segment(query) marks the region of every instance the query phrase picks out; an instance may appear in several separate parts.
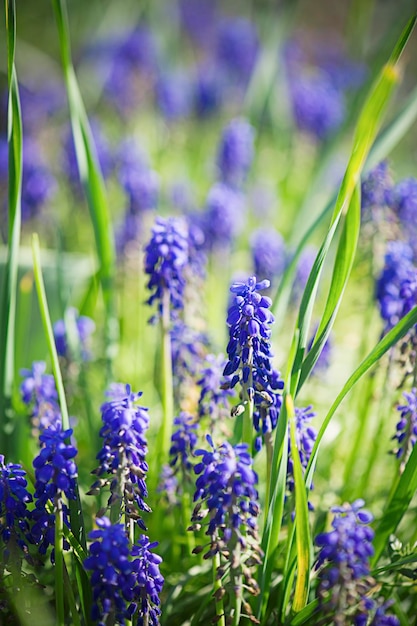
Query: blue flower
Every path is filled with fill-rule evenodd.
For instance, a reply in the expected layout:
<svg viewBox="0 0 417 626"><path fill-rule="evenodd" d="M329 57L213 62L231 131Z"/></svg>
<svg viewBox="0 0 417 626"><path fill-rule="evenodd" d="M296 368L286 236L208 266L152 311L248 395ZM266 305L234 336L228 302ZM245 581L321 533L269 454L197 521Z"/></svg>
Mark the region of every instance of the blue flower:
<svg viewBox="0 0 417 626"><path fill-rule="evenodd" d="M31 417L34 428L36 432L51 427L58 427L61 423L61 415L58 403L58 397L54 377L44 373L46 369L46 363L42 361L32 363L32 369L22 369L20 372L24 379L20 386L20 390L23 402L27 405L32 407Z"/></svg>
<svg viewBox="0 0 417 626"><path fill-rule="evenodd" d="M150 168L143 154L142 154L133 138L128 138L123 141L118 150L117 162L118 166L118 179L128 198L129 202L129 214L136 215L148 210L152 210L157 207L160 187L160 182L158 174Z"/></svg>
<svg viewBox="0 0 417 626"><path fill-rule="evenodd" d="M331 508L334 514L331 531L319 534L316 538L316 544L320 549L316 566L318 570L319 584L317 592L322 610L334 616L344 615L351 606L359 607L360 603L364 598L369 586L364 580L369 574L369 560L374 552L372 544L374 533L369 525L373 518L369 512L363 509L364 500L356 500L354 503ZM364 612L358 607L358 614Z"/></svg>
<svg viewBox="0 0 417 626"><path fill-rule="evenodd" d="M88 360L91 356L88 347L91 334L95 331L95 324L93 320L86 316L78 315L78 311L74 308L70 308L69 313L72 317L77 335L77 336L73 338L77 342L80 356L82 360ZM65 358L70 359L75 356L71 354L68 344L67 329L64 319L56 321L53 328L55 342L58 355Z"/></svg>
<svg viewBox="0 0 417 626"><path fill-rule="evenodd" d="M306 285L312 268L317 255L317 250L312 246L306 246L303 250L298 260L296 271L291 294L291 301L296 304L300 301Z"/></svg>
<svg viewBox="0 0 417 626"><path fill-rule="evenodd" d="M325 372L329 368L330 364L331 355L333 346L332 339L332 335L330 334L327 339L317 360L311 373L314 375ZM310 351L313 345L314 341L318 329L318 325L317 323L314 329L310 340L308 344L307 350Z"/></svg>
<svg viewBox="0 0 417 626"><path fill-rule="evenodd" d="M216 183L209 191L206 202L202 225L204 231L206 246L209 250L226 248L231 245L244 225L245 217L243 198L241 194L224 183Z"/></svg>
<svg viewBox="0 0 417 626"><path fill-rule="evenodd" d="M238 118L233 120L224 128L218 150L217 159L217 164L221 178L225 183L231 186L237 187L241 185L245 179L252 163L254 151L254 129L244 118Z"/></svg>
<svg viewBox="0 0 417 626"><path fill-rule="evenodd" d="M200 372L206 354L209 341L205 333L195 330L183 322L179 320L173 324L170 332L172 368L174 383L174 391L178 404L182 406L190 396L190 388L195 386L195 381Z"/></svg>
<svg viewBox="0 0 417 626"><path fill-rule="evenodd" d="M145 480L148 469L148 465L145 459L147 452L147 445L145 433L149 426L149 420L147 409L135 403L142 394L131 392L130 386L113 385L107 394L112 398L101 407L103 425L100 431L100 435L103 439L103 447L97 455L99 466L93 473L99 477L88 493L92 495L98 493L102 487L109 485L111 494L108 501L108 507L119 502L126 515L138 521L141 527L146 528L137 511L151 511L144 499L147 495L147 489Z"/></svg>
<svg viewBox="0 0 417 626"><path fill-rule="evenodd" d="M169 452L170 456L170 466L180 465L184 471L190 471L192 468L192 464L189 458L193 451L197 442L198 437L196 433L198 429L198 424L191 415L185 412L181 412L174 420L174 431L171 438L171 447Z"/></svg>
<svg viewBox="0 0 417 626"><path fill-rule="evenodd" d="M398 441L398 447L395 452L397 458L402 459L402 466L403 468L417 440L417 390L414 386L410 393L404 392L403 395L406 401L405 404L399 405L396 407L400 414L400 418L396 427L396 434L392 437Z"/></svg>
<svg viewBox="0 0 417 626"><path fill-rule="evenodd" d="M234 296L234 300L228 311L227 322L229 329L229 342L227 347L228 361L224 370L224 376L232 376L229 387L233 388L239 381L247 396L247 399L253 399L255 408L253 417L255 429L264 434L273 430L276 425L282 401L281 394L283 383L278 373L272 366L272 353L270 341L271 331L270 327L274 320L273 314L269 311L272 301L266 296L262 296L259 291L269 288L270 282L266 279L258 283L256 277L252 276L245 282L238 282L233 284L230 289Z"/></svg>
<svg viewBox="0 0 417 626"><path fill-rule="evenodd" d="M22 221L28 220L37 216L42 208L53 196L56 191L56 182L42 158L40 146L32 138L24 140L23 151L22 190L21 198L22 212Z"/></svg>
<svg viewBox="0 0 417 626"><path fill-rule="evenodd" d="M104 178L108 178L114 166L114 161L110 146L104 135L100 125L98 121L94 119L90 120L92 136L100 167ZM64 149L62 159L62 165L70 183L77 192L80 190L80 176L74 142L71 128L67 128L63 141Z"/></svg>
<svg viewBox="0 0 417 626"><path fill-rule="evenodd" d="M4 456L0 454L0 535L4 545L2 553L2 563L6 565L11 554L9 546L17 545L23 552L26 558L28 557L28 543L32 542L30 531L30 523L31 515L27 507L28 503L32 502L32 495L26 490L27 484L26 473L20 464L4 463ZM16 559L16 554L13 550L13 558Z"/></svg>
<svg viewBox="0 0 417 626"><path fill-rule="evenodd" d="M161 113L166 120L171 121L186 117L190 114L192 106L192 86L190 81L186 74L180 71L173 71L169 73L166 72L160 75L156 85L156 99L158 107Z"/></svg>
<svg viewBox="0 0 417 626"><path fill-rule="evenodd" d="M392 202L393 184L391 175L387 161L382 161L367 174L362 183L361 188L361 205L363 218L366 222L371 220L378 221L384 220L384 212L389 207Z"/></svg>
<svg viewBox="0 0 417 626"><path fill-rule="evenodd" d="M197 503L193 513L191 530L198 530L204 526L205 533L210 539L209 548L203 558L211 558L220 552L221 558L229 561L231 569L243 574L250 591L257 593L256 584L250 576L250 564L260 563L261 550L259 546L257 518L259 514L258 493L256 487L258 478L252 467L252 459L249 453L247 444L239 444L233 447L228 441L215 448L211 437L207 434L207 440L212 450L196 450L195 455L201 457L201 461L195 465L194 469L198 477L193 501ZM240 589L235 589L235 593L241 593ZM200 546L196 551L204 549Z"/></svg>
<svg viewBox="0 0 417 626"><path fill-rule="evenodd" d="M216 424L221 425L225 417L230 415L230 408L229 401L230 397L234 395L233 391L229 388L230 382L230 377L223 376L223 371L226 364L225 358L223 354L208 354L206 357L206 365L201 371L201 377L197 382L201 389L198 404L198 409L199 417L209 416L213 427Z"/></svg>
<svg viewBox="0 0 417 626"><path fill-rule="evenodd" d="M317 415L312 409L312 406L310 405L304 408L295 407L295 432L296 444L301 463L302 469L305 470L308 464L317 435L317 430L310 425L311 420ZM287 486L288 492L293 492L294 488L293 463L291 441L289 437L288 444ZM312 507L309 503L310 510Z"/></svg>
<svg viewBox="0 0 417 626"><path fill-rule="evenodd" d="M273 283L280 277L284 270L286 263L286 257L285 244L281 235L272 228L267 228L263 227L256 230L251 237L250 243L254 270L255 275L263 279L268 277Z"/></svg>
<svg viewBox="0 0 417 626"><path fill-rule="evenodd" d="M170 310L172 315L184 307L185 275L189 258L189 246L188 231L186 221L181 218L164 218L158 217L152 230L152 236L145 249L145 271L149 276L147 287L152 293L146 303L150 305L157 301L159 313L162 313L162 304L165 293L169 295Z"/></svg>
<svg viewBox="0 0 417 626"><path fill-rule="evenodd" d="M254 24L249 20L243 17L238 17L234 18L224 18L219 25L217 37L217 58L222 67L225 68L228 77L232 82L245 87L248 83L256 62L258 54L259 46L258 36Z"/></svg>
<svg viewBox="0 0 417 626"><path fill-rule="evenodd" d="M150 542L146 535L141 535L137 544L132 547L133 564L136 580L135 596L139 598L137 611L138 621L138 626L142 626L146 623L152 626L158 626L161 613L159 597L164 585L164 579L159 570L159 566L162 561L161 557L151 551L159 544L156 542Z"/></svg>

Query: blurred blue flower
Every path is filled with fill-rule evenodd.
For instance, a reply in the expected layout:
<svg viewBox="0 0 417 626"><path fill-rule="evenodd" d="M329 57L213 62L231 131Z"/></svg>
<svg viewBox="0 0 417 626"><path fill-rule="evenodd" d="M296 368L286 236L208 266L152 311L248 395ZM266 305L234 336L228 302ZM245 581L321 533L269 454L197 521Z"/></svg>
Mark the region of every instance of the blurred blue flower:
<svg viewBox="0 0 417 626"><path fill-rule="evenodd" d="M104 178L108 178L114 167L114 160L110 145L103 132L100 123L95 119L91 119L90 124L92 136L99 164ZM80 190L80 177L72 132L71 128L67 128L63 137L63 144L62 167L67 176L70 183L77 192Z"/></svg>
<svg viewBox="0 0 417 626"><path fill-rule="evenodd" d="M301 299L314 263L317 255L317 250L312 246L306 246L301 253L300 257L299 257L291 294L291 300L294 304L298 304Z"/></svg>
<svg viewBox="0 0 417 626"><path fill-rule="evenodd" d="M238 234L243 228L246 217L242 195L231 187L223 183L216 183L210 190L206 202L206 207L202 219L202 226L205 237L205 247L210 250L227 248L232 244Z"/></svg>
<svg viewBox="0 0 417 626"><path fill-rule="evenodd" d="M396 426L396 434L392 437L398 441L398 449L395 451L396 457L402 460L402 466L403 468L417 440L417 390L414 386L410 393L404 392L403 395L406 401L405 404L401 404L397 405L397 410L400 414L400 418Z"/></svg>
<svg viewBox="0 0 417 626"><path fill-rule="evenodd" d="M74 339L78 345L77 346L81 359L85 361L91 358L89 347L89 343L91 336L95 329L95 323L91 318L82 315L80 316L75 308L71 308L69 313L72 317L77 335ZM75 355L72 354L68 344L67 328L64 319L56 321L53 327L54 337L58 355L68 359L73 359Z"/></svg>
<svg viewBox="0 0 417 626"><path fill-rule="evenodd" d="M193 107L197 116L201 118L205 118L218 112L224 98L225 85L217 68L206 64L197 69L193 82Z"/></svg>
<svg viewBox="0 0 417 626"><path fill-rule="evenodd" d="M272 228L261 227L254 231L251 237L250 241L254 272L260 279L269 278L274 285L276 279L280 277L284 270L286 263L286 253L284 241L280 233Z"/></svg>
<svg viewBox="0 0 417 626"><path fill-rule="evenodd" d="M128 211L132 214L139 214L143 211L156 209L158 203L160 184L159 177L157 173L149 167L147 160L134 139L130 137L121 142L118 149L116 157L117 172L119 181L127 196L129 201Z"/></svg>
<svg viewBox="0 0 417 626"><path fill-rule="evenodd" d="M170 73L166 72L161 74L157 80L156 89L156 101L159 109L164 118L169 121L174 121L189 115L192 109L192 85L190 79L185 73L178 71L173 71Z"/></svg>
<svg viewBox="0 0 417 626"><path fill-rule="evenodd" d="M310 425L311 420L317 415L312 409L312 406L310 405L304 408L295 407L295 432L296 444L301 463L302 468L304 472L308 464L317 435L317 430ZM289 437L288 442L288 454L287 477L287 489L290 493L294 491L294 469L291 444L291 440ZM310 509L312 508L309 502Z"/></svg>
<svg viewBox="0 0 417 626"><path fill-rule="evenodd" d="M235 396L233 390L229 388L230 382L230 377L224 376L223 371L226 364L226 360L223 354L208 354L205 358L205 365L201 370L201 377L197 382L201 390L198 405L198 413L200 418L207 416L210 418L213 427L216 423L221 426L225 417L230 416L230 406L229 401L231 396Z"/></svg>
<svg viewBox="0 0 417 626"><path fill-rule="evenodd" d="M216 49L218 62L225 70L229 79L234 83L245 87L249 81L255 66L257 60L259 48L259 43L258 36L255 25L248 19L244 17L229 17L221 20L218 27Z"/></svg>
<svg viewBox="0 0 417 626"><path fill-rule="evenodd" d="M3 544L1 558L1 562L3 566L7 563L11 555L11 551L9 547L9 542L12 547L12 558L16 560L17 556L15 549L14 551L12 546L17 545L26 557L28 557L28 544L32 542L30 531L30 520L31 516L27 506L33 499L31 494L26 490L27 485L26 472L20 464L4 463L4 456L0 454L0 534Z"/></svg>
<svg viewBox="0 0 417 626"><path fill-rule="evenodd" d="M61 423L61 415L58 403L58 396L55 384L55 380L53 376L45 373L46 367L46 363L42 361L32 363L32 369L23 369L19 372L24 378L20 386L20 391L23 401L26 405L31 407L31 412L32 424L36 431L51 427L58 427Z"/></svg>
<svg viewBox="0 0 417 626"><path fill-rule="evenodd" d="M104 403L101 408L103 425L99 432L103 440L103 445L96 457L99 461L99 466L92 473L98 476L98 480L94 483L88 493L93 495L99 492L104 486L109 485L110 491L108 506L119 504L123 512L132 519L136 520L144 530L145 526L137 511L151 511L143 499L147 496L146 477L148 466L146 461L147 445L145 433L149 426L149 417L146 408L138 405L137 400L142 396L141 392L133 393L129 385L124 386L120 384L112 386L107 394L111 399Z"/></svg>
<svg viewBox="0 0 417 626"><path fill-rule="evenodd" d="M21 196L22 220L28 220L37 216L42 208L51 200L56 191L56 182L49 169L41 156L41 149L37 142L32 138L25 138L23 145L22 193Z"/></svg>
<svg viewBox="0 0 417 626"><path fill-rule="evenodd" d="M336 620L338 615L343 616L350 607L357 607L357 614L363 613L360 604L369 588L364 581L370 572L369 561L374 552L372 544L374 532L369 525L373 518L369 512L363 509L364 501L359 499L351 504L345 504L331 509L334 514L332 525L333 530L317 535L315 542L320 548L316 565L318 572L319 583L317 592L323 612L330 615Z"/></svg>
<svg viewBox="0 0 417 626"><path fill-rule="evenodd" d="M383 212L392 202L393 183L389 166L387 161L382 161L367 174L361 185L361 200L362 216L365 221L373 220L376 221L383 219Z"/></svg>
<svg viewBox="0 0 417 626"><path fill-rule="evenodd" d="M180 465L184 471L190 471L192 468L190 457L196 445L198 437L196 432L198 429L199 425L191 415L183 411L174 419L174 427L171 439L170 456L170 466Z"/></svg>
<svg viewBox="0 0 417 626"><path fill-rule="evenodd" d="M150 305L157 301L159 313L162 313L162 305L165 293L169 293L170 312L172 316L184 307L185 275L189 259L189 247L188 230L186 222L183 218L166 218L158 217L152 230L152 236L145 249L145 273L149 275L147 287L152 293L146 303Z"/></svg>
<svg viewBox="0 0 417 626"><path fill-rule="evenodd" d="M229 123L223 130L218 150L217 159L217 164L222 181L227 184L234 187L239 187L244 181L252 164L254 152L254 129L245 118L236 118Z"/></svg>
<svg viewBox="0 0 417 626"><path fill-rule="evenodd" d="M311 373L312 375L316 375L327 371L330 365L331 357L333 346L332 334L330 333L323 347L318 359L315 364ZM309 342L307 348L307 353L311 350L318 328L318 323L314 328Z"/></svg>

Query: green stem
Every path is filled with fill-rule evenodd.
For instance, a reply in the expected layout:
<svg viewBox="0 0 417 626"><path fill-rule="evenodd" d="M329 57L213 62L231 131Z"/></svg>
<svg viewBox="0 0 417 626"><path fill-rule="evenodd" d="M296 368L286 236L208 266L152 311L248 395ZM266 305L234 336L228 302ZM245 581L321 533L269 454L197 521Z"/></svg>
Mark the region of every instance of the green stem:
<svg viewBox="0 0 417 626"><path fill-rule="evenodd" d="M220 559L220 555L218 552L214 557L212 561L213 567L213 595L215 599L216 613L216 617L220 619L216 622L218 626L226 626L222 590L223 588L221 580L222 579L217 577L217 573L218 569L221 565Z"/></svg>
<svg viewBox="0 0 417 626"><path fill-rule="evenodd" d="M238 539L235 537L234 545L230 550L231 565L230 570L230 574L232 585L232 604L234 608L232 626L238 626L240 622L242 599L242 575L240 559L241 561L241 547ZM234 563L238 566L233 567Z"/></svg>
<svg viewBox="0 0 417 626"><path fill-rule="evenodd" d="M164 464L168 462L172 431L174 410L173 395L172 358L171 349L170 322L170 293L166 288L163 295L161 324L162 330L162 402L163 410L161 434L161 445L159 457L160 467Z"/></svg>
<svg viewBox="0 0 417 626"><path fill-rule="evenodd" d="M272 432L267 432L264 436L264 440L266 451L266 486L264 518L266 520L268 515L271 487L271 479L273 459L273 439Z"/></svg>
<svg viewBox="0 0 417 626"><path fill-rule="evenodd" d="M63 519L62 494L59 489L54 499L55 517L55 587L57 622L57 626L64 626L65 622L64 591L63 583L64 579L63 543Z"/></svg>
<svg viewBox="0 0 417 626"><path fill-rule="evenodd" d="M252 346L250 346L250 350L248 358L248 363L251 370L248 380L243 386L243 394L246 401L244 414L243 415L242 443L248 443L250 455L252 453L253 431L253 414L254 410L253 387L253 376L252 372L253 352ZM248 389L252 390L251 394L248 393Z"/></svg>

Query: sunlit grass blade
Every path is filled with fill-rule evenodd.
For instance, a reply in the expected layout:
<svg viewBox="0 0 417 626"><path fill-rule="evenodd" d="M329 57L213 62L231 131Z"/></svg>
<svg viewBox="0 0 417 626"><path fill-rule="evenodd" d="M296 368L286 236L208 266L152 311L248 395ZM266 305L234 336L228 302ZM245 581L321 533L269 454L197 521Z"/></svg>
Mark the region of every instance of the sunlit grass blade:
<svg viewBox="0 0 417 626"><path fill-rule="evenodd" d="M290 626L300 626L304 624L313 624L314 614L317 611L319 604L318 600L314 600L305 606L303 610L293 617L290 622L289 621Z"/></svg>
<svg viewBox="0 0 417 626"><path fill-rule="evenodd" d="M362 170L376 135L394 88L399 80L399 74L397 65L403 49L414 27L416 19L414 16L408 23L400 37L390 58L379 74L364 105L358 120L354 137L352 150L344 177L337 198L328 232L313 265L302 299L297 324L299 332L299 342L292 375L290 392L295 396L300 387L300 374L308 339L308 331L317 290L324 261L342 215L346 215L349 209L354 191L359 182ZM332 315L337 311L344 289L335 291L336 298L329 304L333 309ZM325 321L328 326L325 332L330 332L329 323ZM357 231L352 226L350 235ZM335 272L337 270L338 258L336 258ZM348 246L353 249L354 241ZM326 316L329 318L329 309Z"/></svg>
<svg viewBox="0 0 417 626"><path fill-rule="evenodd" d="M293 612L298 612L303 609L306 604L309 590L309 586L311 543L311 536L308 515L308 503L307 496L301 463L296 439L295 410L292 397L287 394L286 402L288 417L290 425L291 452L294 472L295 512L295 527L297 554L297 575L292 606Z"/></svg>
<svg viewBox="0 0 417 626"><path fill-rule="evenodd" d="M302 365L297 392L304 383L319 357L329 335L335 317L339 308L353 265L359 236L361 207L360 204L360 191L358 184L352 196L351 203L347 214L337 252L329 293L313 345Z"/></svg>
<svg viewBox="0 0 417 626"><path fill-rule="evenodd" d="M383 355L403 337L417 322L417 307L414 307L411 311L390 330L378 343L371 351L349 378L337 396L326 416L321 426L316 439L305 474L305 480L308 487L311 485L313 473L320 444L326 430L333 416L343 400L346 396L367 371L379 361Z"/></svg>
<svg viewBox="0 0 417 626"><path fill-rule="evenodd" d="M95 236L95 240L99 265L99 273L106 310L106 355L109 367L116 351L118 336L118 329L115 313L113 282L114 278L115 264L114 238L110 214L107 203L107 196L94 142L72 62L67 10L65 0L53 0L53 4L58 28L63 69L67 92L73 136L78 167L82 184L86 195Z"/></svg>
<svg viewBox="0 0 417 626"><path fill-rule="evenodd" d="M415 445L405 467L403 472L400 477L397 485L391 496L386 504L382 517L376 527L375 533L374 544L375 553L371 562L373 566L377 563L385 547L391 533L394 533L396 529L409 507L411 501L417 490L417 446Z"/></svg>
<svg viewBox="0 0 417 626"><path fill-rule="evenodd" d="M18 83L15 65L15 50L16 28L15 0L5 0L7 39L7 56L8 78L8 168L8 241L7 260L4 272L0 308L0 451L6 451L13 457L16 440L10 435L13 430L13 410L12 406L13 384L15 373L15 326L19 246L20 245L21 213L22 159L23 136Z"/></svg>

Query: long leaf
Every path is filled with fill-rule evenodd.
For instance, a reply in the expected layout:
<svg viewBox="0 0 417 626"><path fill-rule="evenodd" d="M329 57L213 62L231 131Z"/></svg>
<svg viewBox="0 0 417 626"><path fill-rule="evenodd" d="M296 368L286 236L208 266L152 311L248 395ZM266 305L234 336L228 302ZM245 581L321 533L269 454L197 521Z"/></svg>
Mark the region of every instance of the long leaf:
<svg viewBox="0 0 417 626"><path fill-rule="evenodd" d="M109 369L117 348L118 332L118 326L115 316L115 306L113 292L113 287L115 264L114 236L107 201L106 191L93 138L72 62L67 10L65 0L53 0L53 5L58 28L63 69L68 99L73 137L78 167L82 184L86 195L91 218L94 230L96 247L99 266L99 274L106 310L106 353Z"/></svg>
<svg viewBox="0 0 417 626"><path fill-rule="evenodd" d="M8 202L9 206L8 219L8 250L1 297L0 322L0 418L2 422L0 426L0 450L7 450L13 457L15 440L9 435L13 429L13 413L12 402L15 360L15 328L19 246L20 242L21 218L22 151L23 139L19 92L15 63L16 15L15 0L5 0L7 38L8 84L9 91L8 100Z"/></svg>

